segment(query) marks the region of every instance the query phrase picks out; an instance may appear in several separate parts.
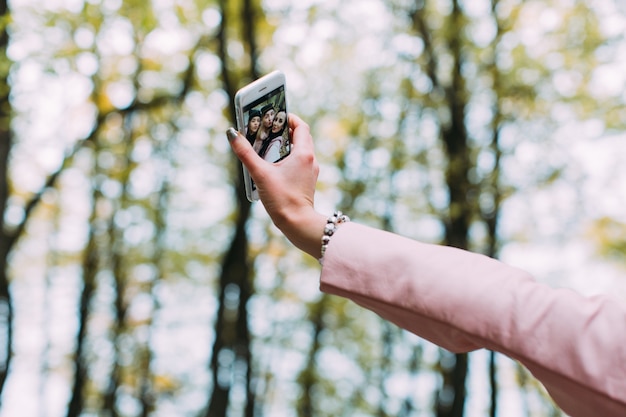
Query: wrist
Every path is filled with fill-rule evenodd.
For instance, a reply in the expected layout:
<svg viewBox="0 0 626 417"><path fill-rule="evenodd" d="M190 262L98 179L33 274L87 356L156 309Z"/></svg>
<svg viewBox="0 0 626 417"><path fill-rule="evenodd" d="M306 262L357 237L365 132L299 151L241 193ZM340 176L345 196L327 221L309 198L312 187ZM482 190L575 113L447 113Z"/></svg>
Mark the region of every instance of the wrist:
<svg viewBox="0 0 626 417"><path fill-rule="evenodd" d="M321 258L321 240L327 220L326 216L319 213L311 207L308 207L298 211L293 211L284 215L278 227L292 243L301 250L307 253L317 259Z"/></svg>

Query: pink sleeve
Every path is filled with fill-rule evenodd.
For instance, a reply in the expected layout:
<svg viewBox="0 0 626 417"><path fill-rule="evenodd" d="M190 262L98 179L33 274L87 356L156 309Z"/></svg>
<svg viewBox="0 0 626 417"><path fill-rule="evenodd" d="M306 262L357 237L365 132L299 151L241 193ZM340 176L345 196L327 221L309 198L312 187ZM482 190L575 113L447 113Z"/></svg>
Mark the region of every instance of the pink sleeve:
<svg viewBox="0 0 626 417"><path fill-rule="evenodd" d="M570 290L554 289L538 283L525 272L484 256L452 248L425 244L351 222L341 226L330 242L324 261L320 287L322 291L345 297L410 331L453 352L462 352L486 348L503 353L525 365L545 386L559 406L571 416L626 416L626 307L614 299L607 297L586 298Z"/></svg>

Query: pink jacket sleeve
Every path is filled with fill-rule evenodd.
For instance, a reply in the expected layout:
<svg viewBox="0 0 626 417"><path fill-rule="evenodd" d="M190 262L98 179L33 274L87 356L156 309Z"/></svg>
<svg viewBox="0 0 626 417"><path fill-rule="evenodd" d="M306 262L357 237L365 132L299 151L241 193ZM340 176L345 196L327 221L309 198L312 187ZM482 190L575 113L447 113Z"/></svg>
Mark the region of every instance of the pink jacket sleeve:
<svg viewBox="0 0 626 417"><path fill-rule="evenodd" d="M626 306L609 297L584 297L568 289L554 289L536 282L525 272L484 256L452 248L422 243L354 223L348 223L341 226L330 242L324 261L320 287L322 291L345 297L410 331L453 352L463 352L484 348L500 352L522 363L543 383L557 404L572 417L605 416L626 416Z"/></svg>

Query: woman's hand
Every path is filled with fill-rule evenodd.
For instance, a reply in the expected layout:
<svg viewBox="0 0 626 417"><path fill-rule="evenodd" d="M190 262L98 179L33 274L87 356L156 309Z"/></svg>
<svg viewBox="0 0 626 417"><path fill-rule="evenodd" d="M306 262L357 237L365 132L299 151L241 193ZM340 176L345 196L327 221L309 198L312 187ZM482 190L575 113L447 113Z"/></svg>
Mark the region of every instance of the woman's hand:
<svg viewBox="0 0 626 417"><path fill-rule="evenodd" d="M259 197L273 222L294 245L316 258L320 258L321 238L326 220L324 216L314 210L314 195L319 169L314 153L313 142L308 125L294 114L289 114L289 128L292 133L292 146L290 155L277 163L270 163L259 157L245 137L232 128L228 129L227 136L234 152L248 170L258 190Z"/></svg>

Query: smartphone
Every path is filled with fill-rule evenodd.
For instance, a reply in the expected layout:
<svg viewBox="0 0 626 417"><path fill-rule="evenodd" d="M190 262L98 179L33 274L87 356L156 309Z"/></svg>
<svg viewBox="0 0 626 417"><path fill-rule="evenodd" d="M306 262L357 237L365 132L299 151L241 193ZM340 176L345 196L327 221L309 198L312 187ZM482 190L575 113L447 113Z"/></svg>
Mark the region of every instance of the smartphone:
<svg viewBox="0 0 626 417"><path fill-rule="evenodd" d="M284 74L280 71L274 71L240 89L235 96L234 102L236 113L237 128L248 140L259 155L267 161L274 163L283 159L291 153L291 139L288 124L288 115L286 101L286 80ZM258 200L258 190L244 165L243 170L246 193L248 200L252 202Z"/></svg>

